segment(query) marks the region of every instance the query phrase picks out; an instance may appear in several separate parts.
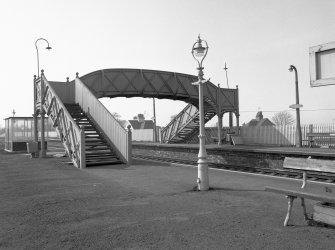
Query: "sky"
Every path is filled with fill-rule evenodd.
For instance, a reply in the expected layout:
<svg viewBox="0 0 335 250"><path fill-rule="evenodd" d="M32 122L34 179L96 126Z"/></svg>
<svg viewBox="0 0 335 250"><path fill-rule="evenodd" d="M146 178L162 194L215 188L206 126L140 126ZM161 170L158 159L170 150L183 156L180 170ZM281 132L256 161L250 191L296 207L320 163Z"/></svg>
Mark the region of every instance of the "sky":
<svg viewBox="0 0 335 250"><path fill-rule="evenodd" d="M295 103L294 73L287 71L292 63L298 70L302 124L317 123L335 123L335 85L314 88L310 88L309 61L309 47L335 41L335 0L211 0L205 1L191 0L46 0L0 0L0 25L1 29L0 52L0 70L1 74L0 93L0 125L4 126L3 119L12 115L12 110L16 112L15 116L31 116L33 112L33 75L37 75L37 57L35 42L38 38L46 38L53 49L48 52L45 48L47 44L42 41L38 42L40 57L40 69L44 69L46 78L51 81L65 81L67 77L74 79L77 71L81 76L100 69L117 68L136 68L169 71L197 75L196 64L191 55L191 49L199 34L208 42L209 48L208 54L204 61L205 78L211 78L212 83L227 86L224 66L227 62L229 84L231 88L239 87L240 123L246 123L256 115L257 111L263 111L264 117L270 118L277 112L289 109L290 105ZM152 99L146 98L116 98L101 100L111 112L116 112L124 119L131 119L139 113L144 113L148 119L153 116ZM186 104L180 101L164 100L156 100L157 125L164 126L170 121L170 117L180 112ZM207 124L215 125L217 119L213 119ZM227 114L224 118L224 125L227 125ZM290 112L295 116L295 109Z"/></svg>

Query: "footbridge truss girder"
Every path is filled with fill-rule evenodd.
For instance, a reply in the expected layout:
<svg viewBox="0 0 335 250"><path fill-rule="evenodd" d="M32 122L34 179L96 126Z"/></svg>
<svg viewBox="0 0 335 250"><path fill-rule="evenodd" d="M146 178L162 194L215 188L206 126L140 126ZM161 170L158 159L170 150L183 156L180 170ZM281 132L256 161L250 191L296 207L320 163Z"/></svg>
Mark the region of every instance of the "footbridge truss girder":
<svg viewBox="0 0 335 250"><path fill-rule="evenodd" d="M191 84L199 79L197 76L172 72L140 69L105 69L96 71L80 77L83 82L92 92L97 98L108 97L112 98L117 97L149 97L163 99L180 100L198 107L199 98L198 87ZM204 102L215 110L216 114L222 114L226 112L233 112L238 116L238 89L234 89L220 88L208 81L204 86Z"/></svg>

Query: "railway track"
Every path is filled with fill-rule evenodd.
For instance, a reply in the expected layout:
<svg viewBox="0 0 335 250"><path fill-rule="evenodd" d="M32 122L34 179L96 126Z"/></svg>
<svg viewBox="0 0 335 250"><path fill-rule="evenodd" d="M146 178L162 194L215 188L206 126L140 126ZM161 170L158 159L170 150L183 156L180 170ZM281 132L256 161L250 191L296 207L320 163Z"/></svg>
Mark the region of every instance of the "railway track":
<svg viewBox="0 0 335 250"><path fill-rule="evenodd" d="M250 168L252 167L239 166L216 163L209 162L209 167L213 168L229 170L234 171L252 173L272 176L285 177L295 179L302 179L302 172L298 171L278 169L273 169L257 167ZM189 160L181 160L173 158L149 156L140 155L136 155L132 154L134 159L138 159L156 161L167 163L179 164L190 165L196 166L198 162ZM328 173L321 173L317 172L309 171L307 177L308 180L312 181L316 181L328 183L335 183L335 175Z"/></svg>

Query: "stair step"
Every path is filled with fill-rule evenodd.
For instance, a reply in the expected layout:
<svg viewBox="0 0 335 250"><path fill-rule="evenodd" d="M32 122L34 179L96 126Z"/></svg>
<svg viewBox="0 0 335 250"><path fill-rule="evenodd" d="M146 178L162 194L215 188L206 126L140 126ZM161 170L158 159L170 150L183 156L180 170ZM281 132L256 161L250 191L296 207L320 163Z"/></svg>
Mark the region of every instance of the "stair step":
<svg viewBox="0 0 335 250"><path fill-rule="evenodd" d="M110 152L107 154L99 154L97 153L89 155L85 154L88 156L87 159L103 158L105 159L108 158L112 158L110 157L115 158L116 158L118 157L114 154Z"/></svg>
<svg viewBox="0 0 335 250"><path fill-rule="evenodd" d="M84 124L94 126L89 122L91 121L85 120L77 120L76 123L79 124Z"/></svg>
<svg viewBox="0 0 335 250"><path fill-rule="evenodd" d="M106 142L105 141L93 142L86 142L85 140L85 146L102 146L106 145Z"/></svg>
<svg viewBox="0 0 335 250"><path fill-rule="evenodd" d="M94 139L98 139L102 140L104 138L102 137L98 134L87 134L86 132L85 137L85 141L93 140Z"/></svg>
<svg viewBox="0 0 335 250"><path fill-rule="evenodd" d="M100 142L104 142L104 139L103 138L95 137L88 137L86 136L85 142L89 143Z"/></svg>
<svg viewBox="0 0 335 250"><path fill-rule="evenodd" d="M109 152L111 151L109 147L105 146L104 147L98 146L100 147L93 147L93 148L91 147L87 147L86 146L85 151L109 151Z"/></svg>
<svg viewBox="0 0 335 250"><path fill-rule="evenodd" d="M105 139L100 135L98 130L96 129L94 125L86 115L78 104L65 104L68 111L78 126L79 126L84 130L85 136L85 145L86 165L89 166L101 165L112 164L118 164L122 163L112 150L107 144Z"/></svg>
<svg viewBox="0 0 335 250"><path fill-rule="evenodd" d="M110 156L114 156L114 155L110 149L109 151L105 152L107 151L103 152L86 152L86 156L92 157L101 156L108 156L106 155Z"/></svg>
<svg viewBox="0 0 335 250"><path fill-rule="evenodd" d="M110 165L121 164L123 163L119 160L113 160L115 161L109 160L107 160L109 161L104 161L90 162L86 162L86 166L88 167L92 166L105 165Z"/></svg>

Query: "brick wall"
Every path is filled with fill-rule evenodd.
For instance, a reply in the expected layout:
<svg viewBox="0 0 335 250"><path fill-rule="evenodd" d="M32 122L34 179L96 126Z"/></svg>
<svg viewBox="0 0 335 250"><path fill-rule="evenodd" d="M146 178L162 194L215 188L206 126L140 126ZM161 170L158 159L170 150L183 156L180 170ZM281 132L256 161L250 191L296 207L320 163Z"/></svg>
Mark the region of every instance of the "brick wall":
<svg viewBox="0 0 335 250"><path fill-rule="evenodd" d="M281 154L276 154L256 152L249 152L245 150L233 150L228 148L224 149L207 149L207 158L209 162L225 164L229 165L238 166L250 167L252 168L256 166L259 167L275 169L282 169L283 161L285 156ZM139 145L133 144L133 148L132 151L134 156L139 155L148 156L152 156L164 158L180 159L185 160L197 161L198 149L197 147L178 146L174 147L170 145L169 146L159 145L145 145L143 144Z"/></svg>

